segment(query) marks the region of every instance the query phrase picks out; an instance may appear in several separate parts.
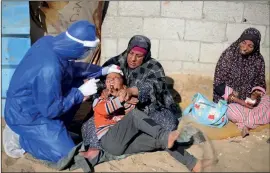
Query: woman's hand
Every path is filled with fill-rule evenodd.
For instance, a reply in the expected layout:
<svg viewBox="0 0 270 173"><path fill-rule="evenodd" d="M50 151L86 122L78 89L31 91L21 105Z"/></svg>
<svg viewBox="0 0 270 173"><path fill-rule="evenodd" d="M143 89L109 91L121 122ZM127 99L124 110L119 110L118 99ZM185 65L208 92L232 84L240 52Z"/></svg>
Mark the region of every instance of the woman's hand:
<svg viewBox="0 0 270 173"><path fill-rule="evenodd" d="M133 94L129 92L131 91L127 89L122 89L118 92L118 96L121 102L126 102L130 104L136 105L139 101L136 97L134 97L130 94Z"/></svg>
<svg viewBox="0 0 270 173"><path fill-rule="evenodd" d="M127 94L125 100L126 101L130 100L132 96L133 96L137 97L138 95L138 88L136 87L133 87L125 89L127 90Z"/></svg>
<svg viewBox="0 0 270 173"><path fill-rule="evenodd" d="M240 104L241 105L250 109L253 109L253 106L247 103L243 100L237 98L236 100L235 98L235 102Z"/></svg>
<svg viewBox="0 0 270 173"><path fill-rule="evenodd" d="M127 101L125 100L127 96L127 90L126 89L122 89L118 91L118 97L120 101L121 102Z"/></svg>
<svg viewBox="0 0 270 173"><path fill-rule="evenodd" d="M125 101L130 104L135 105L139 102L138 98L134 97L131 97L130 100Z"/></svg>

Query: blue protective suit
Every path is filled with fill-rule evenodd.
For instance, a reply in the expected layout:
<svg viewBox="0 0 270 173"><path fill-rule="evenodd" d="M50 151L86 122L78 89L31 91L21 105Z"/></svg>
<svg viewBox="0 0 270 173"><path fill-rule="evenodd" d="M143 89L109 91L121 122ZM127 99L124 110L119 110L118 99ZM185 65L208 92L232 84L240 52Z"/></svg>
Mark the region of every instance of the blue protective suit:
<svg viewBox="0 0 270 173"><path fill-rule="evenodd" d="M82 79L88 77L99 77L102 73L101 67L92 65L88 72L85 71L88 64L84 63L77 63L68 60L76 59L84 54L88 49L81 44L74 41L68 38L64 32L56 37L50 36L41 37L28 51L16 69L14 74L11 80L7 95L5 110L5 119L10 128L20 136L20 143L23 149L39 159L55 162L68 154L75 145L67 131L64 123L71 120L74 115L74 108L81 104L84 97L80 91L74 85L78 79ZM85 20L72 25L68 30L71 35L82 40L91 40L95 39L95 27Z"/></svg>

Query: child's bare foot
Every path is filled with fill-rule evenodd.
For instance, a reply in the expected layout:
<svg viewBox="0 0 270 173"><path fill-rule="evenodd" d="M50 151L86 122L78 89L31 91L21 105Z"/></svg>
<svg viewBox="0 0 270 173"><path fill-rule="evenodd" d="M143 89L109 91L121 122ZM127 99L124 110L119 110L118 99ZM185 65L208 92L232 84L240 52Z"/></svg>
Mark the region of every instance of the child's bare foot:
<svg viewBox="0 0 270 173"><path fill-rule="evenodd" d="M243 138L247 136L248 134L249 136L249 131L247 127L244 127L241 132L241 135Z"/></svg>
<svg viewBox="0 0 270 173"><path fill-rule="evenodd" d="M192 170L192 172L202 172L204 168L206 168L212 165L213 165L213 164L218 162L218 160L204 159L202 160L198 160L196 164Z"/></svg>
<svg viewBox="0 0 270 173"><path fill-rule="evenodd" d="M169 134L168 141L168 147L169 149L173 147L174 143L177 139L180 134L176 129L175 131L171 131Z"/></svg>
<svg viewBox="0 0 270 173"><path fill-rule="evenodd" d="M89 148L88 151L84 152L80 152L79 154L84 157L90 160L91 160L96 157L99 153L99 149L93 148Z"/></svg>

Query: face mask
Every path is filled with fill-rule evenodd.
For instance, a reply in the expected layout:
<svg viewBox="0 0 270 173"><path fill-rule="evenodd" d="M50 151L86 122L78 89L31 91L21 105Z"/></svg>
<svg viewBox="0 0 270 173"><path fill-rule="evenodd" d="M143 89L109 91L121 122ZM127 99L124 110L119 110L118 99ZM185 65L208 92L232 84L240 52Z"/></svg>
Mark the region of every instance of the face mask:
<svg viewBox="0 0 270 173"><path fill-rule="evenodd" d="M85 58L89 59L89 56L91 61L93 57L96 50L96 48L89 48L84 52L85 53L78 58L79 59L85 59Z"/></svg>
<svg viewBox="0 0 270 173"><path fill-rule="evenodd" d="M79 59L83 59L86 58L91 54L92 50L90 49L86 51L83 55L79 57Z"/></svg>

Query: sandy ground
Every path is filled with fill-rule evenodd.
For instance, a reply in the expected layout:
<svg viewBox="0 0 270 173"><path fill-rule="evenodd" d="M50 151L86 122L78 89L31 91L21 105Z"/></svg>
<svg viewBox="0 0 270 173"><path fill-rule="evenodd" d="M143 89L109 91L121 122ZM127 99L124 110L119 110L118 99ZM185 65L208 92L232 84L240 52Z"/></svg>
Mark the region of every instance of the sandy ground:
<svg viewBox="0 0 270 173"><path fill-rule="evenodd" d="M270 144L265 143L269 136L269 129L260 132L252 133L247 137L243 139L240 137L217 141L212 141L216 154L215 154L219 161L212 169L206 171L233 172L270 172ZM182 165L165 152L155 152L153 153L137 154L122 160L106 162L95 167L95 172L187 172L188 170ZM7 156L2 149L2 172L48 172L55 171L40 164L24 158L17 159L13 159ZM195 145L188 149L191 153L200 158L202 157L202 154L204 150L206 155L209 150L209 147L204 147L197 145ZM82 172L82 170L76 170L73 172Z"/></svg>

